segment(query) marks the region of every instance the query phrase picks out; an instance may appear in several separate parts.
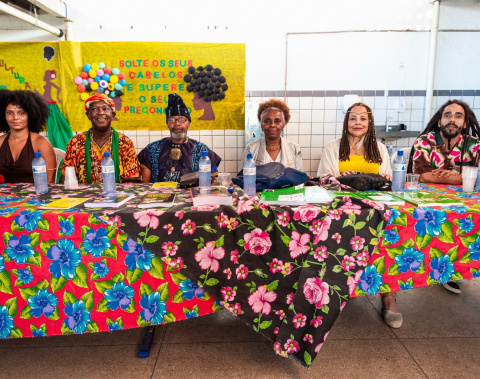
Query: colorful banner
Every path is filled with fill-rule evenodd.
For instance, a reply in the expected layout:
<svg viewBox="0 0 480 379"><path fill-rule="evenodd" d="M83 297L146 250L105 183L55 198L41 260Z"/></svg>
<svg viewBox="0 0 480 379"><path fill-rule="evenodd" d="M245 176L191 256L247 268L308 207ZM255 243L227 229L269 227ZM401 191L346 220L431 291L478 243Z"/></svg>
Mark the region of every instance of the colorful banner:
<svg viewBox="0 0 480 379"><path fill-rule="evenodd" d="M62 113L68 121L73 131L85 131L91 126L84 112L84 99L98 91L109 95L115 101L117 116L113 126L119 130L167 130L165 108L168 102L168 94L174 92L182 96L192 115L191 130L210 129L244 129L244 112L245 44L180 43L134 42L73 42L66 41L57 43L39 42L14 42L0 43L0 88L32 90L40 94L49 102L57 102Z"/></svg>

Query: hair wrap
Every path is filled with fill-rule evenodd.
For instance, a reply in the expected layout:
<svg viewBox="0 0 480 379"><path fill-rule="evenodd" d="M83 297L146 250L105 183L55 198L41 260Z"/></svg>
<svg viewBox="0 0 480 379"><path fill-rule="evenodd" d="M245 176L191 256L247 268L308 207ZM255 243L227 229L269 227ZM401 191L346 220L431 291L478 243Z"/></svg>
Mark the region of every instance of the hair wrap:
<svg viewBox="0 0 480 379"><path fill-rule="evenodd" d="M99 101L103 101L111 107L114 112L115 110L115 105L112 99L106 95L105 94L95 93L94 95L88 98L85 102L85 113L87 113L92 103Z"/></svg>

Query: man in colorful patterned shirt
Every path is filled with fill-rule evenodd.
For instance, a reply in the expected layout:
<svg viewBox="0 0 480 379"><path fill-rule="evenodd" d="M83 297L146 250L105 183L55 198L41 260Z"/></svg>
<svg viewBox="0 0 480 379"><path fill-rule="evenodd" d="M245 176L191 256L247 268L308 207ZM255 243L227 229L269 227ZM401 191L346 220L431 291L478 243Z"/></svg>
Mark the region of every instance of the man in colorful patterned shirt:
<svg viewBox="0 0 480 379"><path fill-rule="evenodd" d="M212 172L217 172L221 159L216 153L209 149L207 145L193 139L187 137L187 133L191 120L190 114L181 97L177 94L173 93L168 95L168 105L166 108L166 115L167 125L170 131L171 137L162 139L151 143L144 148L140 153L138 157L141 164L142 182L146 183L151 182L174 181L179 181L181 176L199 170L199 162L202 151L207 151L212 164Z"/></svg>
<svg viewBox="0 0 480 379"><path fill-rule="evenodd" d="M463 166L477 166L479 161L480 138L480 127L475 115L466 103L458 100L449 100L437 111L428 124L426 128L417 139L414 144L410 158L408 170L412 170L412 155L413 157L413 173L420 173L420 181L430 183L462 184L461 170ZM460 294L461 288L456 282L450 281L442 284L446 289L454 293Z"/></svg>
<svg viewBox="0 0 480 379"><path fill-rule="evenodd" d="M458 100L450 100L437 111L428 124L426 128L420 135L415 142L410 155L409 170L412 171L412 156L413 158L413 172L420 174L420 181L431 183L462 184L461 171L463 166L478 166L480 143L480 127L475 115L466 103Z"/></svg>
<svg viewBox="0 0 480 379"><path fill-rule="evenodd" d="M112 119L116 116L115 106L111 98L103 94L97 93L85 101L85 111L88 118L91 122L92 126L88 131L80 133L73 137L69 142L67 146L62 172L61 183L64 182L65 166L74 166L78 180L80 184L102 183L101 164L104 152L110 152L115 165L116 182L119 183L121 179L131 177L138 177L140 172L140 167L133 143L131 140L122 133L117 132L111 125Z"/></svg>

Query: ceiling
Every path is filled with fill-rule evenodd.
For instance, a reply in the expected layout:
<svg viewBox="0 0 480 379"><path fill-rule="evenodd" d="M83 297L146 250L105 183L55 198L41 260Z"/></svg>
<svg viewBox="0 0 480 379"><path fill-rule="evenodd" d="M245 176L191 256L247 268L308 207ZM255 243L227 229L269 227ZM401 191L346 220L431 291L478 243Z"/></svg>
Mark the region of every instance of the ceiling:
<svg viewBox="0 0 480 379"><path fill-rule="evenodd" d="M33 4L27 0L0 0L0 2L4 3L18 9L19 10L23 11L28 14L34 15L34 7L36 8L36 11L38 15L43 15L49 13L37 6L34 6Z"/></svg>

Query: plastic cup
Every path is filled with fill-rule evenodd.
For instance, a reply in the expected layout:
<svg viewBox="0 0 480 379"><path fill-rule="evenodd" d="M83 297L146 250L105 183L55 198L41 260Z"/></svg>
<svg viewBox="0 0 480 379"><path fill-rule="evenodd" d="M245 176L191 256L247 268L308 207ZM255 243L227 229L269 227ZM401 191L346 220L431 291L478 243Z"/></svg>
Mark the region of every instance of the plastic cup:
<svg viewBox="0 0 480 379"><path fill-rule="evenodd" d="M417 190L418 188L419 179L420 175L418 174L416 174L410 173L406 175L406 180L408 189L413 190Z"/></svg>
<svg viewBox="0 0 480 379"><path fill-rule="evenodd" d="M78 187L78 181L76 177L76 174L75 169L76 168L67 166L65 169L65 179L64 186L65 184L65 189L77 189Z"/></svg>
<svg viewBox="0 0 480 379"><path fill-rule="evenodd" d="M462 182L463 192L473 192L477 176L478 167L475 167L467 166L462 168Z"/></svg>
<svg viewBox="0 0 480 379"><path fill-rule="evenodd" d="M231 183L230 177L230 173L219 173L218 176L218 184L221 186L230 187Z"/></svg>

